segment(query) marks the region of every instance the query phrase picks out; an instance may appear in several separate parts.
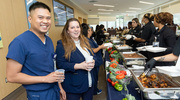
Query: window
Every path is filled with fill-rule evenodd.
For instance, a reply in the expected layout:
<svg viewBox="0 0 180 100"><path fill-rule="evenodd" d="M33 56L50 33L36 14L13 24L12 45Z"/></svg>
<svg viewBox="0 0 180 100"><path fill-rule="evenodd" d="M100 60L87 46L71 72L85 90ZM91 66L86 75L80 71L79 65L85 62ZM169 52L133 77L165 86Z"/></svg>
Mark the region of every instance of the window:
<svg viewBox="0 0 180 100"><path fill-rule="evenodd" d="M93 27L93 31L97 30L96 29L96 25L90 25L88 26Z"/></svg>
<svg viewBox="0 0 180 100"><path fill-rule="evenodd" d="M120 24L120 21L117 17L116 22L116 28L119 28Z"/></svg>
<svg viewBox="0 0 180 100"><path fill-rule="evenodd" d="M109 28L113 27L115 30L116 25L115 27L115 21L108 21L108 28Z"/></svg>
<svg viewBox="0 0 180 100"><path fill-rule="evenodd" d="M176 24L180 25L180 13L175 14L174 15L173 14L174 18L173 21L174 19L174 24Z"/></svg>

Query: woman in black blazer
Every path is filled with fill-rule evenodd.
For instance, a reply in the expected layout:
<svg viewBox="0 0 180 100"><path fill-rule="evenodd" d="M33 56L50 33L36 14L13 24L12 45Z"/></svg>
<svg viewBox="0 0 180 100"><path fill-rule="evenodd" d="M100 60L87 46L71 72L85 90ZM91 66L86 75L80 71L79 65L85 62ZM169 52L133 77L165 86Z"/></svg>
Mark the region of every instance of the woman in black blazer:
<svg viewBox="0 0 180 100"><path fill-rule="evenodd" d="M138 18L133 18L132 21L132 27L129 31L128 34L133 35L134 35L134 36L138 38L142 36L139 35L141 35L140 30L141 32L141 26ZM126 44L132 47L134 48L131 50L136 51L136 47L139 42L133 40L133 36L132 37L132 38L128 40L126 40Z"/></svg>
<svg viewBox="0 0 180 100"><path fill-rule="evenodd" d="M176 36L174 31L166 26L166 24L170 24L171 25L173 21L173 15L170 13L166 12L162 12L157 14L156 14L154 18L154 26L157 27L158 27L158 28L154 35L156 37L155 39L157 40L155 40L158 44L159 42L159 47L162 47L167 48L164 52L156 53L154 53L148 52L148 56L150 60L151 58L155 57L160 56L172 53L174 47L176 42ZM175 65L175 62L158 62L157 61L156 66L171 66Z"/></svg>
<svg viewBox="0 0 180 100"><path fill-rule="evenodd" d="M57 42L56 53L57 53L56 64L57 62L57 67L61 69L65 69L65 79L63 83L62 82L62 86L66 92L67 100L80 100L80 97L82 97L82 100L92 100L93 98L93 85L94 81L92 71L88 70L91 69L93 69L95 64L95 60L89 63L85 62L85 57L90 55L93 56L93 51L92 51L88 40L82 33L81 26L80 28L80 23L77 19L73 18L70 18L65 25L63 30L61 34L61 38L63 38Z"/></svg>
<svg viewBox="0 0 180 100"><path fill-rule="evenodd" d="M146 45L151 45L152 44L151 37L153 36L153 32L154 34L156 30L155 31L155 27L152 22L154 19L154 15L150 13L148 13L144 15L142 20L145 24L145 27L144 25L143 30L141 34L141 37L134 38L135 41L143 43Z"/></svg>

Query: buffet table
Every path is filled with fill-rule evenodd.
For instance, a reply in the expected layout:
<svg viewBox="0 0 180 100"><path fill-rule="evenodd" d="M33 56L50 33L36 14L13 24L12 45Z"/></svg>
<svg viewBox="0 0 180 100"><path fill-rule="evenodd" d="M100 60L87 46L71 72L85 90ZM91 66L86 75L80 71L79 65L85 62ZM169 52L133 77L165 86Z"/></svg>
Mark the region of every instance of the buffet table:
<svg viewBox="0 0 180 100"><path fill-rule="evenodd" d="M120 92L114 89L114 88L108 81L107 83L107 89L108 95L107 96L107 100L116 100L116 99L120 100L124 98L125 98L125 96L127 92L128 91L124 91L124 89L121 91ZM129 91L129 95L130 94L134 96L135 96L136 100L141 100L141 94L136 91L135 88L136 87L134 81L131 81L131 82L127 87ZM106 50L105 55L105 61L110 61L108 52ZM109 77L109 73L107 72L106 71L107 77ZM121 60L120 63L121 64L122 64Z"/></svg>
<svg viewBox="0 0 180 100"><path fill-rule="evenodd" d="M121 91L120 92L114 89L114 88L108 81L107 84L107 89L108 95L107 96L107 100L117 100L115 99L119 100L123 100L121 99L125 98L125 96L127 92L127 91L124 90L124 89ZM141 94L136 91L135 88L135 83L134 85L133 80L127 87L129 91L129 95L130 94L134 96L135 96L136 100L141 100ZM108 78L108 75L107 76Z"/></svg>
<svg viewBox="0 0 180 100"><path fill-rule="evenodd" d="M119 100L123 100L121 99L125 98L125 96L127 93L127 91L121 90L123 91L118 92L120 91L115 90L113 86L108 82L107 83L107 95L108 93L107 98L107 100L117 100L115 99ZM128 91L129 89L129 94L133 95L136 99L137 100L148 100L143 97L143 93L140 91L136 90L138 86L137 85L135 81L133 80L132 79L129 85L127 85ZM108 61L110 61L108 52L106 50L105 54L104 58L105 56L105 62ZM175 79L180 82L180 77L176 77ZM109 77L109 74L106 70L107 78ZM122 61L120 61L120 64L122 64ZM105 67L107 66L106 64L108 63L105 63ZM179 98L178 100L180 100Z"/></svg>

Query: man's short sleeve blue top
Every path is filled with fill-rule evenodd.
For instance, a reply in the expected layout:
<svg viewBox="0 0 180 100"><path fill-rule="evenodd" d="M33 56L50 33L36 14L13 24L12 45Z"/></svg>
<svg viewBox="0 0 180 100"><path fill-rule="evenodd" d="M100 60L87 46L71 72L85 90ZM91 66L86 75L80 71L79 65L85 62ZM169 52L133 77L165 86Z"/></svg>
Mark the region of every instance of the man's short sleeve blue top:
<svg viewBox="0 0 180 100"><path fill-rule="evenodd" d="M44 76L54 71L54 62L53 64L54 49L52 41L48 36L44 36L46 37L46 43L44 44L34 33L30 31L27 31L25 32L14 39L10 44L8 49L9 49L8 53L6 58L9 59L9 58L14 60L18 62L23 65L21 72L32 76ZM27 85L22 85L28 90L44 90L50 88L55 84L58 84L56 83L51 83L53 84L45 83L41 83L37 84Z"/></svg>

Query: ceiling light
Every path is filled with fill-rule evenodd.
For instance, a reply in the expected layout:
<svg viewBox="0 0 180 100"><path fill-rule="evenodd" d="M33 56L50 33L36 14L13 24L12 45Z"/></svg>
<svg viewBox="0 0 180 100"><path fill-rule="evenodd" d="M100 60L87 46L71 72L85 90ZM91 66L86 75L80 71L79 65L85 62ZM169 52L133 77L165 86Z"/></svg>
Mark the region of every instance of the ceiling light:
<svg viewBox="0 0 180 100"><path fill-rule="evenodd" d="M88 2L92 3L97 2L99 1L92 0Z"/></svg>
<svg viewBox="0 0 180 100"><path fill-rule="evenodd" d="M140 8L129 7L129 9L140 10L142 9Z"/></svg>
<svg viewBox="0 0 180 100"><path fill-rule="evenodd" d="M154 5L154 3L142 1L139 1L139 3L147 4Z"/></svg>
<svg viewBox="0 0 180 100"><path fill-rule="evenodd" d="M98 4L94 4L92 5L97 6L110 7L115 7L112 5L108 5Z"/></svg>
<svg viewBox="0 0 180 100"><path fill-rule="evenodd" d="M97 14L112 14L110 13L104 13L100 12Z"/></svg>
<svg viewBox="0 0 180 100"><path fill-rule="evenodd" d="M137 12L135 11L125 11L128 12Z"/></svg>
<svg viewBox="0 0 180 100"><path fill-rule="evenodd" d="M98 9L98 11L112 11L114 10L110 10L102 9Z"/></svg>

